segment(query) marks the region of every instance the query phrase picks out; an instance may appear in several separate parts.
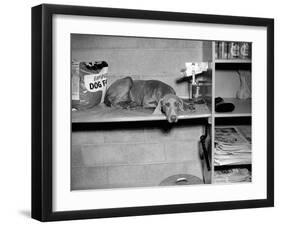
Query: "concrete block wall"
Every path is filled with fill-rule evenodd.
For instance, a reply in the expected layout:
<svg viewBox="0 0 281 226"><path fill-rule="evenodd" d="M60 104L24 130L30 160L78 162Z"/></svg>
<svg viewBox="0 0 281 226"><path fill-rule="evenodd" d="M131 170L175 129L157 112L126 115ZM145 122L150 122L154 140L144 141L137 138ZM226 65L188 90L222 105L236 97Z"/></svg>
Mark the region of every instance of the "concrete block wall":
<svg viewBox="0 0 281 226"><path fill-rule="evenodd" d="M104 60L109 64L108 85L109 85L117 79L128 76L130 76L136 79L155 79L160 80L172 86L176 91L178 95L185 96L187 95L187 82L177 83L177 81L181 76L180 70L185 67L185 62L204 61L211 61L211 42L206 41L184 40L179 40L152 38L135 38L108 36L72 34L71 39L72 59L79 61L99 61Z"/></svg>
<svg viewBox="0 0 281 226"><path fill-rule="evenodd" d="M177 174L192 174L202 179L202 173L198 150L198 141L203 132L203 127L198 125L181 126L173 126L170 130L164 131L160 126L142 128L126 129L72 132L72 162L71 186L72 190L81 189L116 188L129 187L157 186L167 177Z"/></svg>

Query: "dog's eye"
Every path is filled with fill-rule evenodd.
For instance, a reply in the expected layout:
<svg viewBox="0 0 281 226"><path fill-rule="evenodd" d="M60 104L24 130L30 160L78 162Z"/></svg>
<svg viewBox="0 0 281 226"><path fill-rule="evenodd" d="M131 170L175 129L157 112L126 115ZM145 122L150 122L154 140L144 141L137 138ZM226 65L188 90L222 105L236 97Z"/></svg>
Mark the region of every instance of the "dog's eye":
<svg viewBox="0 0 281 226"><path fill-rule="evenodd" d="M179 107L179 103L177 102L175 102L174 105L175 107Z"/></svg>
<svg viewBox="0 0 281 226"><path fill-rule="evenodd" d="M167 107L170 107L170 103L168 102L169 103L165 103L166 108Z"/></svg>

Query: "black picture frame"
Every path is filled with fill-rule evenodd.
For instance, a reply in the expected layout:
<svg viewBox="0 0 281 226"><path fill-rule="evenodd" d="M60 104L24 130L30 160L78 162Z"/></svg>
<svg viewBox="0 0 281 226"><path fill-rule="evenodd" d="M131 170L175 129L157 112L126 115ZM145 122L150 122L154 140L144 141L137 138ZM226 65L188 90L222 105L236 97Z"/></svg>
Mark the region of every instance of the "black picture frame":
<svg viewBox="0 0 281 226"><path fill-rule="evenodd" d="M274 19L261 18L226 16L194 14L171 12L149 11L125 9L76 6L56 5L43 4L32 8L32 218L42 221L71 220L75 219L98 218L130 216L143 215L204 211L267 207L274 206ZM230 25L244 25L251 26L266 27L267 31L267 198L254 200L200 203L190 204L177 204L154 206L85 210L78 210L59 212L52 211L52 201L53 199L52 190L52 97L52 19L54 14L104 17L172 21L219 24Z"/></svg>

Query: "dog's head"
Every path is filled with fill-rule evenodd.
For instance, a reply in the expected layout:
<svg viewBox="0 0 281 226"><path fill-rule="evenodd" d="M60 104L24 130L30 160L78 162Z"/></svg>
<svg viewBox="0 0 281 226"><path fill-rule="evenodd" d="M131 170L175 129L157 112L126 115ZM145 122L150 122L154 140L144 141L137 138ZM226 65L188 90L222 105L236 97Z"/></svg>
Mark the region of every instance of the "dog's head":
<svg viewBox="0 0 281 226"><path fill-rule="evenodd" d="M154 112L155 114L163 112L166 116L168 121L171 123L177 122L178 120L178 113L181 111L185 111L190 110L190 105L185 103L182 99L177 96L173 94L167 94L169 95L165 95L159 102Z"/></svg>

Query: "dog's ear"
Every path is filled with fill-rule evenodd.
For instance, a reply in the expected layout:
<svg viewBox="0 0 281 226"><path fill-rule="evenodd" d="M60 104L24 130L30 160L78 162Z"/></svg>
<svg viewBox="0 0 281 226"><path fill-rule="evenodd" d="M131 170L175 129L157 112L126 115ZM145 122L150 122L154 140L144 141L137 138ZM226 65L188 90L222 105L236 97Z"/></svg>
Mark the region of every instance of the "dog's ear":
<svg viewBox="0 0 281 226"><path fill-rule="evenodd" d="M184 102L181 98L180 101L180 103L179 107L180 111L187 111L194 110L194 108L193 104L188 103Z"/></svg>
<svg viewBox="0 0 281 226"><path fill-rule="evenodd" d="M154 111L153 114L162 114L162 111L163 99L160 99L157 105L157 106Z"/></svg>

